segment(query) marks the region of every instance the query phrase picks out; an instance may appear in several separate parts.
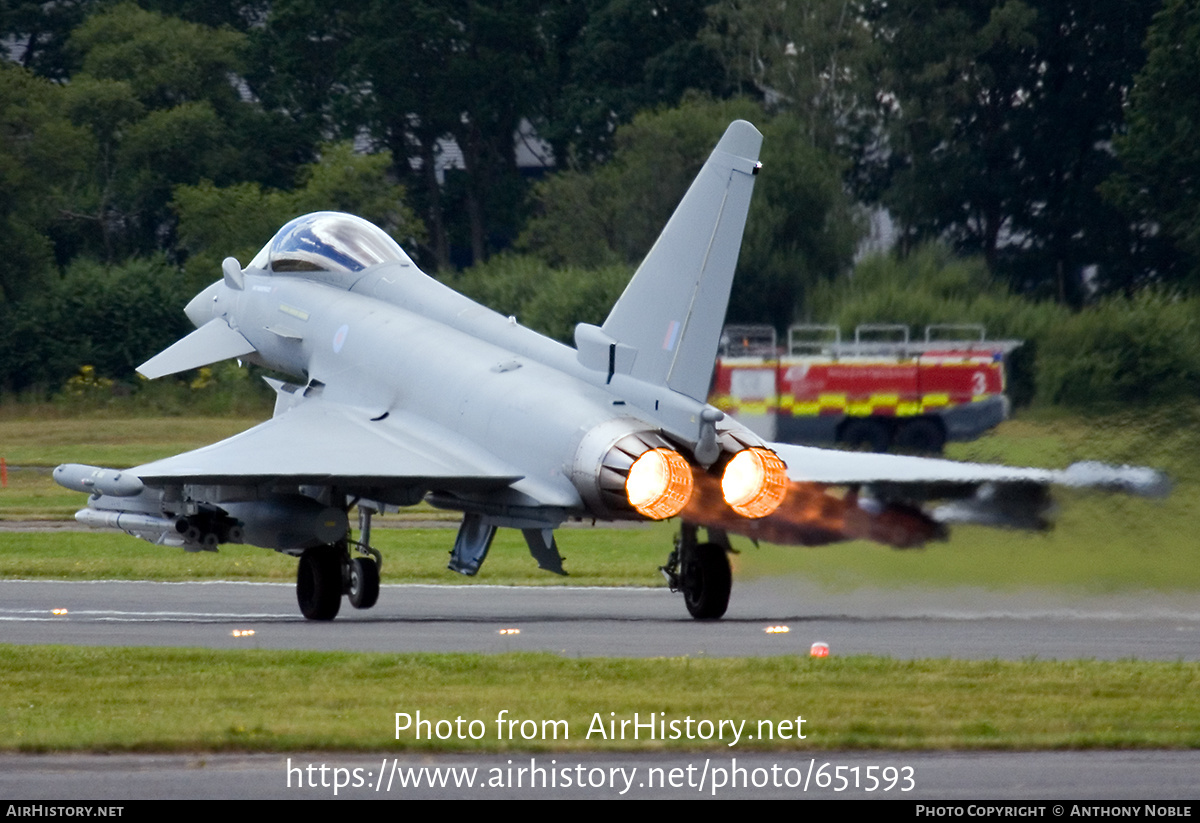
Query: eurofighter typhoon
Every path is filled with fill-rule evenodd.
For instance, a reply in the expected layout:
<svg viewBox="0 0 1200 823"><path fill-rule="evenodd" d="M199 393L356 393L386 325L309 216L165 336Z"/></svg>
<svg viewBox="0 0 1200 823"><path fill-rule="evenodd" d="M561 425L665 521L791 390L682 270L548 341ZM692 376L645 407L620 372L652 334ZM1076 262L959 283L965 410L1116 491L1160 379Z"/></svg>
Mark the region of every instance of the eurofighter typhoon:
<svg viewBox="0 0 1200 823"><path fill-rule="evenodd" d="M372 513L423 502L463 512L449 567L470 576L480 569L498 527L520 529L539 567L564 573L553 531L567 520L681 520L680 533L662 571L696 619L723 616L731 591L729 533L786 544L817 544L860 537L899 547L920 545L956 522L1042 528L1052 483L1154 494L1166 488L1162 475L1145 469L1079 463L1063 471L979 465L903 456L854 453L768 443L705 402L756 174L762 135L740 120L730 125L602 326L579 324L569 348L467 299L423 273L385 231L357 217L328 211L302 216L285 225L246 267L227 257L222 276L185 307L197 329L138 368L152 379L235 357L289 377L269 380L277 394L273 418L232 438L180 455L122 471L67 463L54 471L59 484L92 495L76 519L187 550L215 550L222 543L247 543L299 557L297 592L301 613L313 621L335 618L344 594L356 608L371 608L379 594L379 553L369 545ZM349 512L358 507L357 540L350 529Z"/></svg>

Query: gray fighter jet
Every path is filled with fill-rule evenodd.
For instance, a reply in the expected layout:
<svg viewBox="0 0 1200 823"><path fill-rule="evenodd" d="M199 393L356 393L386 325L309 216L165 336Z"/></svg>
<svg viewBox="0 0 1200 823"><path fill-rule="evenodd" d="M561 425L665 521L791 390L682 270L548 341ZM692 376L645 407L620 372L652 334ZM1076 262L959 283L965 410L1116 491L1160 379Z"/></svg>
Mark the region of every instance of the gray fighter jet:
<svg viewBox="0 0 1200 823"><path fill-rule="evenodd" d="M1030 528L1042 527L1051 483L1151 494L1165 490L1164 478L1150 470L1082 463L1063 471L975 465L911 457L840 452L765 442L705 402L755 177L761 136L751 124L731 124L603 325L577 325L574 349L553 341L460 295L424 274L386 233L357 216L328 212L306 215L286 224L246 267L226 258L222 278L195 297L185 310L197 329L139 368L149 379L239 357L291 378L269 381L278 395L273 418L235 437L180 455L122 471L70 464L55 469L58 483L92 495L77 520L190 550L215 550L221 543L247 543L298 556L298 605L307 619L332 620L346 594L354 607L369 608L379 596L379 553L370 546L371 514L424 501L463 513L449 568L468 575L478 572L498 527L519 528L540 567L563 574L553 530L567 520L680 519L681 531L662 571L696 618L719 618L726 610L731 588L728 533L796 545L863 537L903 548L943 535L948 522L969 522ZM348 512L358 507L358 539L352 537Z"/></svg>

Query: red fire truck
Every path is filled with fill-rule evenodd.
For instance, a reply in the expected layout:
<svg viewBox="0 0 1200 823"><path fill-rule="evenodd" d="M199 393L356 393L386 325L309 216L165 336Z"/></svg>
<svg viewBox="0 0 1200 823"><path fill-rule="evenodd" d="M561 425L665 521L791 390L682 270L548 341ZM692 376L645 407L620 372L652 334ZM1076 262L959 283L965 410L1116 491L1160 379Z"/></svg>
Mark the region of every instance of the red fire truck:
<svg viewBox="0 0 1200 823"><path fill-rule="evenodd" d="M843 342L838 326L800 324L790 327L786 348L777 345L775 330L769 326L726 326L722 336L710 401L768 440L798 443L841 443L874 451L898 450L939 453L947 440L973 440L1005 419L1009 413L1005 371L1006 358L1022 341L987 339L984 327L972 324L926 326L924 341L909 340L909 326L894 324L867 324L856 327L853 342Z"/></svg>

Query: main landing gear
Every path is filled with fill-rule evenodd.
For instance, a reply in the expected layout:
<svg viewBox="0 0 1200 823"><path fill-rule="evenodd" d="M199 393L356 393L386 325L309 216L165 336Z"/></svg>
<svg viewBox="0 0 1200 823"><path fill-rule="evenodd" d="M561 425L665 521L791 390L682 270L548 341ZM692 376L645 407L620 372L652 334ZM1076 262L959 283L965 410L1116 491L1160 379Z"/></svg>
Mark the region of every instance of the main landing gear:
<svg viewBox="0 0 1200 823"><path fill-rule="evenodd" d="M335 618L340 609L342 594L346 595L353 607L360 609L371 608L377 602L380 589L381 554L369 546L371 509L360 508L360 541L352 544L348 541L306 549L300 557L297 579L297 597L301 612L306 619L327 621ZM349 550L350 545L354 545L358 551L368 556L351 558Z"/></svg>
<svg viewBox="0 0 1200 823"><path fill-rule="evenodd" d="M723 616L728 606L732 584L732 575L727 553L732 550L726 533L720 529L707 528L708 542L698 543L698 526L684 522L666 566L660 568L673 592L680 591L684 594L685 603L690 614L697 619L716 619Z"/></svg>
<svg viewBox="0 0 1200 823"><path fill-rule="evenodd" d="M373 607L378 599L380 583L379 567L375 560L371 558L360 557L353 560L349 568L349 577L346 594L352 606L359 609L365 609Z"/></svg>

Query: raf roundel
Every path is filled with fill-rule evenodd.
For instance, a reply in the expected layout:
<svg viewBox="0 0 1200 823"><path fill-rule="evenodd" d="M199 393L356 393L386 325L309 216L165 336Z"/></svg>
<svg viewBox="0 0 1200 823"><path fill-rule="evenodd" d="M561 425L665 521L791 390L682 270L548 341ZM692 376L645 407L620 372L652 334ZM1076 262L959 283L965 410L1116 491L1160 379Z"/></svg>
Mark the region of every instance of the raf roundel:
<svg viewBox="0 0 1200 823"><path fill-rule="evenodd" d="M347 324L343 324L338 328L333 337L332 342L332 346L334 353L340 353L347 337L349 328Z"/></svg>

